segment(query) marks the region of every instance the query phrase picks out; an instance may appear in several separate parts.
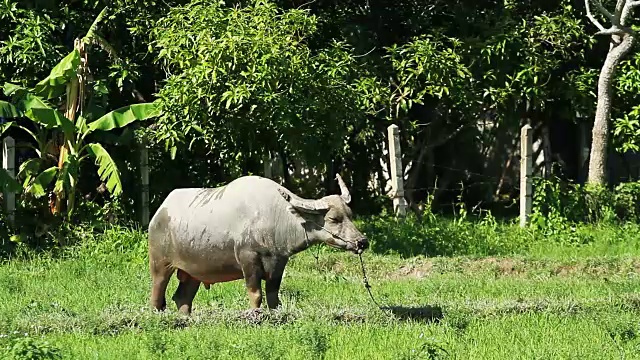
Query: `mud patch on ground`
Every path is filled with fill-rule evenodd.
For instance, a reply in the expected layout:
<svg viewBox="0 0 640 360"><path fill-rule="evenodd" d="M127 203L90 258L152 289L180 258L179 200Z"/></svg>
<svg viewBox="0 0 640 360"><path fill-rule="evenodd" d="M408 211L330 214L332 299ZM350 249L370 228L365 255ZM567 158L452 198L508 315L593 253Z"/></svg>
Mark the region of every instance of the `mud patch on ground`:
<svg viewBox="0 0 640 360"><path fill-rule="evenodd" d="M265 323L273 325L283 325L295 321L297 317L296 315L290 312L277 310L272 311L261 309L253 309L249 310L242 310L236 313L235 319L251 325L259 325Z"/></svg>
<svg viewBox="0 0 640 360"><path fill-rule="evenodd" d="M486 258L468 261L464 266L467 270L475 272L490 271L498 275L516 275L521 274L526 271L527 264L523 261L519 259L487 257L489 258Z"/></svg>
<svg viewBox="0 0 640 360"><path fill-rule="evenodd" d="M552 270L552 274L558 276L570 276L576 274L579 270L578 266L574 265L561 265L556 267Z"/></svg>
<svg viewBox="0 0 640 360"><path fill-rule="evenodd" d="M422 279L434 274L444 274L448 273L461 274L491 273L498 277L507 276L547 276L570 277L585 276L599 278L609 276L629 276L640 275L640 259L628 259L610 260L603 262L596 262L576 263L572 261L563 262L551 260L528 260L517 258L486 257L471 259L462 258L442 260L438 258L428 259L412 259L387 275L389 280L408 279Z"/></svg>
<svg viewBox="0 0 640 360"><path fill-rule="evenodd" d="M352 323L364 323L366 320L366 315L362 314L353 313L353 312L346 310L344 310L339 312L333 316L333 320L337 322L349 324Z"/></svg>
<svg viewBox="0 0 640 360"><path fill-rule="evenodd" d="M412 307L396 306L390 306L388 307L383 307L382 309L391 313L397 318L401 320L405 320L420 321L428 323L431 322L439 322L443 317L443 311L441 307L437 306Z"/></svg>
<svg viewBox="0 0 640 360"><path fill-rule="evenodd" d="M550 272L556 276L587 276L599 278L608 276L619 275L633 276L640 274L640 260L633 260L629 261L618 261L596 262L591 262L580 264L555 264Z"/></svg>
<svg viewBox="0 0 640 360"><path fill-rule="evenodd" d="M392 279L405 278L413 278L420 279L425 277L431 274L434 265L432 261L427 260L422 263L416 264L407 264L403 265L396 271L388 276Z"/></svg>
<svg viewBox="0 0 640 360"><path fill-rule="evenodd" d="M389 275L389 279L399 279L406 278L421 279L427 277L433 273L466 273L493 272L500 276L509 275L517 275L526 272L526 265L522 260L506 258L502 259L498 258L490 257L481 259L465 259L460 261L454 266L447 262L436 261L427 259L403 265L397 270Z"/></svg>

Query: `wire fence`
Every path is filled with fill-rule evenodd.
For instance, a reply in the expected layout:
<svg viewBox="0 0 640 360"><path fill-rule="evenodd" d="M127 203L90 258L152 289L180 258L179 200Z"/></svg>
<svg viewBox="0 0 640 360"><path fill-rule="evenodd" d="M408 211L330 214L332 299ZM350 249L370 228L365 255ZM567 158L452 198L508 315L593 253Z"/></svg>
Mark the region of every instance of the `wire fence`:
<svg viewBox="0 0 640 360"><path fill-rule="evenodd" d="M490 185L497 186L501 184L506 185L511 189L518 191L520 190L519 181L511 181L512 178L508 176L492 176L464 169L440 165L433 165L433 167L457 172L464 173L467 177L471 176L482 179L482 181L474 181L459 188L454 189L450 188L444 188L436 186L409 188L403 189L406 191L434 191L436 190L446 192L459 192L466 189Z"/></svg>

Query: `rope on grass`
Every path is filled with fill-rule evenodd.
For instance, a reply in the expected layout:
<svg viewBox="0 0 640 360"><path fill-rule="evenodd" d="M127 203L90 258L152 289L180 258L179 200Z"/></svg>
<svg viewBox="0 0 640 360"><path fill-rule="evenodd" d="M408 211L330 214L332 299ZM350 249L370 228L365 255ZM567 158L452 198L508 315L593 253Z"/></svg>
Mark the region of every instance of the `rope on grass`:
<svg viewBox="0 0 640 360"><path fill-rule="evenodd" d="M363 280L364 286L366 289L371 299L374 303L380 310L384 310L384 309L376 300L373 295L371 291L371 285L369 284L365 268L364 263L362 256L362 254L359 254L360 264L361 262L361 267L363 275Z"/></svg>

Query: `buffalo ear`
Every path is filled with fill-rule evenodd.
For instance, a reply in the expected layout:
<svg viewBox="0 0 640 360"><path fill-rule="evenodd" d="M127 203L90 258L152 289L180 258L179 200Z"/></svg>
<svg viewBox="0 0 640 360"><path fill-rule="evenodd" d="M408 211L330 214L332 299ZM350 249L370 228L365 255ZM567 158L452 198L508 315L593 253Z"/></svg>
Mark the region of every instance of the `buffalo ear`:
<svg viewBox="0 0 640 360"><path fill-rule="evenodd" d="M317 214L321 214L325 212L329 209L329 205L326 201L322 200L312 200L295 198L285 190L281 188L277 189L281 195L284 199L290 203L293 208L301 212L308 213Z"/></svg>
<svg viewBox="0 0 640 360"><path fill-rule="evenodd" d="M328 211L329 207L328 203L323 200L303 200L291 199L290 202L291 206L297 210L302 212L314 214L322 214Z"/></svg>

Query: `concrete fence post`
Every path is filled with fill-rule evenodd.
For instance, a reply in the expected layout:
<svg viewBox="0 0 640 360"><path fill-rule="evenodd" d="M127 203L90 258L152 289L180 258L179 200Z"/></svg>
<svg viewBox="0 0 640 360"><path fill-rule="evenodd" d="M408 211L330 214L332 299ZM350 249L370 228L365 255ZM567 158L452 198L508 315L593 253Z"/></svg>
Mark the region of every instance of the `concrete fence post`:
<svg viewBox="0 0 640 360"><path fill-rule="evenodd" d="M271 152L267 152L263 157L264 175L264 177L271 179L273 178L273 160L271 154Z"/></svg>
<svg viewBox="0 0 640 360"><path fill-rule="evenodd" d="M520 227L525 227L529 220L532 210L532 174L533 162L532 127L529 125L524 125L521 130L521 150L520 173Z"/></svg>
<svg viewBox="0 0 640 360"><path fill-rule="evenodd" d="M396 216L404 217L406 214L407 203L404 197L404 182L402 158L400 144L399 128L395 124L388 127L389 155L391 174L391 178L393 198L393 206Z"/></svg>
<svg viewBox="0 0 640 360"><path fill-rule="evenodd" d="M15 179L15 141L12 137L8 136L3 140L3 147L2 151L3 159L3 167L11 177ZM6 191L4 193L4 198L5 208L9 218L9 221L13 224L14 221L16 201L14 192Z"/></svg>
<svg viewBox="0 0 640 360"><path fill-rule="evenodd" d="M148 148L146 143L142 143L140 150L140 165L141 185L142 189L141 194L141 222L144 229L148 226L150 219L150 210L149 205L150 201L149 190L149 176L148 153Z"/></svg>

